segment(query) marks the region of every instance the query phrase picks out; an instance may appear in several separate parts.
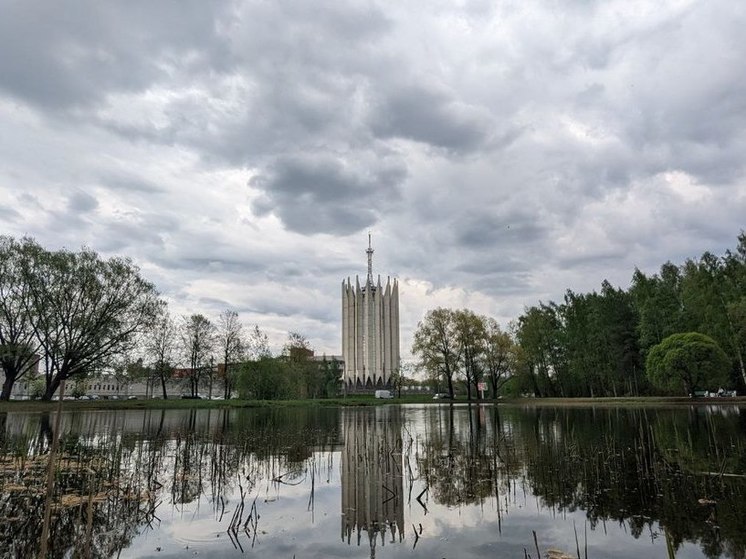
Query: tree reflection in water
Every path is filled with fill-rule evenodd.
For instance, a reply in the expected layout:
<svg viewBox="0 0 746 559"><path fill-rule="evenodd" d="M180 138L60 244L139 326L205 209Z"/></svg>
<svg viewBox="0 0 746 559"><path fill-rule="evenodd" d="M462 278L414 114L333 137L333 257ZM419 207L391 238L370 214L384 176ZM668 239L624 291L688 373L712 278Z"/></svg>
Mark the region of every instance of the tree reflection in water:
<svg viewBox="0 0 746 559"><path fill-rule="evenodd" d="M635 538L659 538L676 551L685 542L695 542L707 557L743 558L746 547L746 412L738 407L661 409L641 408L571 408L445 405L410 408L217 410L72 413L63 415L52 512L50 557L112 557L131 546L146 531L158 532L162 516L203 509L236 552L266 549L264 512L280 494L307 494L307 511L314 525L317 489L339 482L337 504L344 547L369 544L372 557L378 545L386 545L387 552L426 555L433 550L419 541L433 538L431 516L475 508L495 511L495 528L499 535L528 494L536 497L536 506L559 517L582 510L592 531L620 526ZM44 502L44 477L52 431L48 415L0 413L0 557L34 557L38 552ZM339 546L339 533L314 532L316 540ZM585 529L580 525L578 551L582 550ZM528 531L524 546L534 549ZM293 535L304 526L288 525Z"/></svg>
<svg viewBox="0 0 746 559"><path fill-rule="evenodd" d="M66 414L63 424L52 505L49 557L111 557L127 547L141 530L158 529L160 511L167 491L169 504L176 509L195 501L208 500L217 519L222 521L227 507L246 512L233 518L229 528L235 545L240 547L239 533L252 541L250 529L257 530L258 517L243 501L259 480L274 480L284 484L283 472L293 471L299 476L319 474L323 464L308 462L312 452L328 453L339 446L339 427L336 414L315 413L311 410L298 410L290 416L269 409L252 415L223 410L193 411L184 414L161 411L141 413L141 431L133 430L131 423L125 430L117 420L124 414L108 414L109 425L97 421L103 414ZM0 514L5 520L0 526L0 555L4 557L33 557L38 553L45 497L44 486L50 436L49 418L41 415L21 418L22 425L37 422L39 430L11 434L7 432L7 414L0 414L0 444ZM241 503L228 503L228 495L241 495ZM88 426L76 422L83 415L88 415ZM334 468L333 460L328 460L325 467Z"/></svg>
<svg viewBox="0 0 746 559"><path fill-rule="evenodd" d="M645 408L523 408L472 406L464 409L440 408L429 414L420 470L435 501L454 507L496 500L499 524L517 484L528 486L544 506L558 513L584 510L592 529L611 520L625 527L636 539L646 534L653 538L663 535L674 551L685 541L698 542L707 557L745 557L746 544L746 443L743 430L746 410L737 408L652 410ZM461 417L454 423L454 413Z"/></svg>

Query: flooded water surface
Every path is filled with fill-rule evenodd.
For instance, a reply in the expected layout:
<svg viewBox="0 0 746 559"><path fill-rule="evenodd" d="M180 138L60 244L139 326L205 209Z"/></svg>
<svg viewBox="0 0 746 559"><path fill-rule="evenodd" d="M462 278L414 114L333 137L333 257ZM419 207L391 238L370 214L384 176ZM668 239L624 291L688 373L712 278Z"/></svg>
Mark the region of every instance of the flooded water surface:
<svg viewBox="0 0 746 559"><path fill-rule="evenodd" d="M563 408L444 404L424 406L167 411L70 412L62 415L48 538L51 557L275 557L292 559L332 557L423 558L648 558L746 557L746 410L735 406L662 408ZM39 553L46 499L47 455L53 438L54 414L0 413L0 557L35 557Z"/></svg>

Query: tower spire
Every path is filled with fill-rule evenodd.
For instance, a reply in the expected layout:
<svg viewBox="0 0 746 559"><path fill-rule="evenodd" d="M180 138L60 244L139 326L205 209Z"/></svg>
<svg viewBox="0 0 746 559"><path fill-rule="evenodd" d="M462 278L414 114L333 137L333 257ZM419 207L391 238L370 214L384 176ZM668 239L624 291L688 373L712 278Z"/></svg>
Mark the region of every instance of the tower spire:
<svg viewBox="0 0 746 559"><path fill-rule="evenodd" d="M372 259L374 251L372 248L372 237L369 231L369 245L367 250L366 250L368 265L367 282L372 285L373 281L372 264Z"/></svg>

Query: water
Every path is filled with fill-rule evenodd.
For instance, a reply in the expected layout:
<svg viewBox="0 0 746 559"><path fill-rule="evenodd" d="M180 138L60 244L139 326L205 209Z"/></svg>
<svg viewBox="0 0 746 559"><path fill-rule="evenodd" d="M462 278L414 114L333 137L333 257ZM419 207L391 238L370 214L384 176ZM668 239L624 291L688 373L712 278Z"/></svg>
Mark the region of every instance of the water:
<svg viewBox="0 0 746 559"><path fill-rule="evenodd" d="M543 556L596 558L745 557L746 541L746 410L735 406L658 409L591 407L550 408L444 404L423 406L167 411L71 412L61 416L60 457L52 500L51 557L240 557L521 558ZM52 439L53 414L0 413L0 557L31 557L38 554L45 501L46 454Z"/></svg>

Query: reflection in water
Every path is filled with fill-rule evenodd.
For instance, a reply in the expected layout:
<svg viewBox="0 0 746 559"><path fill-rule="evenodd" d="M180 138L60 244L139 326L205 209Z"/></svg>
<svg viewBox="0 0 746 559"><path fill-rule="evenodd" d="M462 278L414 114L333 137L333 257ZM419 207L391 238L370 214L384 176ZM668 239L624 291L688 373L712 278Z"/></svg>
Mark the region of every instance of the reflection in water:
<svg viewBox="0 0 746 559"><path fill-rule="evenodd" d="M0 413L0 553L0 557L32 557L38 554L45 498L51 499L50 557L179 557L186 547L210 553L215 558L242 555L295 557L360 556L360 552L380 557L430 557L535 556L532 531L536 531L543 552L554 546L572 554L597 558L655 556L745 558L746 543L746 410L737 407L652 409L442 406L341 409L150 411L73 413L63 415L54 493L45 496L44 479L53 427L45 414Z"/></svg>
<svg viewBox="0 0 746 559"><path fill-rule="evenodd" d="M357 545L361 543L361 530L367 533L372 557L375 557L376 542L380 533L381 544L385 544L386 530L390 530L392 543L403 538L404 521L403 510L401 408L396 405L362 410L342 410L342 417L345 446L342 456L341 469L342 517L342 539L350 543L352 534L356 533Z"/></svg>

